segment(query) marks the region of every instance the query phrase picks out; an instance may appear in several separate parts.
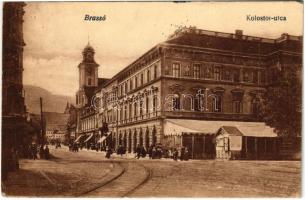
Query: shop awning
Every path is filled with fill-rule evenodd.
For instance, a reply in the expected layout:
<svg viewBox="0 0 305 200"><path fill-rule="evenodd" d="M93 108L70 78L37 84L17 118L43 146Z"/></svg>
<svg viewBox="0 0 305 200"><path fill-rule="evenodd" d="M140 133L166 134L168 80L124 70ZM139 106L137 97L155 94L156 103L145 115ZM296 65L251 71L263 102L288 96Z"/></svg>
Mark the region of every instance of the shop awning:
<svg viewBox="0 0 305 200"><path fill-rule="evenodd" d="M101 142L105 141L105 139L112 133L107 133L107 135L103 135L98 141L97 143L103 143Z"/></svg>
<svg viewBox="0 0 305 200"><path fill-rule="evenodd" d="M216 134L219 129L224 126L231 127L236 127L231 129L232 131L238 129L240 133L244 136L261 137L277 137L277 135L274 131L274 129L268 126L263 122L249 122L227 121L217 121L197 120L175 119L166 119L164 126L164 135L171 135L194 134Z"/></svg>
<svg viewBox="0 0 305 200"><path fill-rule="evenodd" d="M91 133L86 139L84 142L85 143L89 141L93 136L93 133Z"/></svg>
<svg viewBox="0 0 305 200"><path fill-rule="evenodd" d="M80 135L80 137L79 135L75 141L74 140L75 143L79 142L79 140L85 135Z"/></svg>

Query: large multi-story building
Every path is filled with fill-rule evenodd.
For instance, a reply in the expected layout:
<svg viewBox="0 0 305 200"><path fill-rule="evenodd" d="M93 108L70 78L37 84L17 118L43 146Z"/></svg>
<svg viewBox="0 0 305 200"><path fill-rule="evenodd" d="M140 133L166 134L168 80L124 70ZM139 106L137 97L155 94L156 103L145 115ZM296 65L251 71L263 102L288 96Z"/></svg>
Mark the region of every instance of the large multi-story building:
<svg viewBox="0 0 305 200"><path fill-rule="evenodd" d="M26 109L24 101L24 94L22 78L23 76L23 48L25 45L23 38L23 19L25 2L6 2L3 6L3 39L2 72L2 147L2 173L4 178L8 171L16 169L18 161L17 162L16 153L18 146L22 143L22 139L24 134L24 129L26 122L25 117Z"/></svg>
<svg viewBox="0 0 305 200"><path fill-rule="evenodd" d="M207 31L191 27L178 30L165 41L155 46L109 80L98 86L97 65L93 66L94 78L89 76L90 71L86 71L86 65L82 65L85 69L80 68L80 77L86 72L88 76L80 78L80 86L87 84L96 86L95 92L90 93L87 99L83 100L77 95L78 106L83 102L87 102L95 94L95 100L100 98L98 105L93 101L87 108L92 114L83 121L80 121L79 126L86 127L90 130L97 130L106 121L114 146L123 145L130 152L134 152L137 145L148 147L159 143L166 147L186 146L191 150L193 158L218 157L231 156L222 154L222 149L226 150L228 143L235 144L244 157L248 157L277 152L278 146L275 132L261 121L260 116L261 97L268 85L275 81L279 73L285 73L285 69L292 68L301 69L302 59L302 37L285 34L276 39L270 39L243 35L242 30L237 30L235 34ZM217 133L225 133L241 137L232 141L214 141Z"/></svg>

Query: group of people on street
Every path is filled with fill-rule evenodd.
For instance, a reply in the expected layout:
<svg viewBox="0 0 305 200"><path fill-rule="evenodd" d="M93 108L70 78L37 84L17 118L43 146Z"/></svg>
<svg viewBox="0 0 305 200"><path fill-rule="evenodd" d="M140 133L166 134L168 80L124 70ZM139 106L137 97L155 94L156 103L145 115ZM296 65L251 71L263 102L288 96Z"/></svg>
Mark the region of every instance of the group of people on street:
<svg viewBox="0 0 305 200"><path fill-rule="evenodd" d="M41 159L49 159L50 157L50 155L48 145L41 145L38 151L38 145L36 144L31 144L29 147L30 154L30 158L34 160L38 159L37 154L39 153L40 160Z"/></svg>
<svg viewBox="0 0 305 200"><path fill-rule="evenodd" d="M146 148L142 145L138 144L134 151L135 153L135 158L140 159L140 158L144 158L148 155L149 159L153 159L170 158L176 161L178 160L185 161L189 160L190 156L190 155L189 151L187 147L180 147L167 149L163 148L161 144L152 145L147 148ZM114 149L110 146L106 146L102 149L101 147L97 148L92 148L90 149L95 149L97 151L101 150L106 152L105 156L108 160L115 151L117 155L119 155L123 156L127 152L126 148L122 145L119 145L117 149L114 151ZM76 152L78 152L80 148L81 149L82 145L79 144L74 142L70 142L69 145L69 151ZM89 146L93 147L93 144Z"/></svg>
<svg viewBox="0 0 305 200"><path fill-rule="evenodd" d="M76 143L71 142L70 144L69 142L69 151L76 152L80 151L79 150L79 145Z"/></svg>
<svg viewBox="0 0 305 200"><path fill-rule="evenodd" d="M185 160L185 161L189 160L189 152L187 147L183 147L179 148L174 148L169 150L169 156L173 158L173 160L177 161L179 158L181 161Z"/></svg>
<svg viewBox="0 0 305 200"><path fill-rule="evenodd" d="M145 148L142 146L138 145L136 148L136 158L139 159L141 158L139 157L144 157L142 158L146 157L147 152Z"/></svg>
<svg viewBox="0 0 305 200"><path fill-rule="evenodd" d="M161 146L158 145L158 146L153 145L149 147L148 150L148 154L150 159L159 159L163 157L162 154L163 156L163 151Z"/></svg>

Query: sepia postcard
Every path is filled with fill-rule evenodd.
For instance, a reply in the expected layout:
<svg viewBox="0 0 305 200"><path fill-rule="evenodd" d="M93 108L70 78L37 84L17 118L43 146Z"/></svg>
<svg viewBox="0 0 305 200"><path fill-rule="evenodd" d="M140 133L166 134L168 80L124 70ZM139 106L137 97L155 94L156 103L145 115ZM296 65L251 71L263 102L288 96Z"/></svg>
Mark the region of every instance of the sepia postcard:
<svg viewBox="0 0 305 200"><path fill-rule="evenodd" d="M64 2L7 2L2 2L2 73L1 158L1 188L3 197L129 197L133 198L166 197L218 198L271 197L301 197L302 96L303 30L303 3L291 1L255 2Z"/></svg>

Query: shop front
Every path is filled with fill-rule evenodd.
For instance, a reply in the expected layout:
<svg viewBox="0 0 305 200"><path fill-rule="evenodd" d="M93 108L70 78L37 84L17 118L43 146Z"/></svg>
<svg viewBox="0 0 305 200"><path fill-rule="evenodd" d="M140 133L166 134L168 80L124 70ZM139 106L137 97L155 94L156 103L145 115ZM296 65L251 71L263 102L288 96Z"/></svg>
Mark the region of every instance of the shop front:
<svg viewBox="0 0 305 200"><path fill-rule="evenodd" d="M163 145L168 149L186 147L190 154L190 158L195 159L273 159L277 159L279 150L280 142L279 137L274 133L273 129L262 122L248 122L226 121L211 121L195 120L173 119L166 119L164 122L164 136Z"/></svg>
<svg viewBox="0 0 305 200"><path fill-rule="evenodd" d="M244 125L230 126L223 126L217 131L216 136L216 158L219 159L277 159L279 158L280 138L275 134L271 128L263 124L252 125L242 124Z"/></svg>

